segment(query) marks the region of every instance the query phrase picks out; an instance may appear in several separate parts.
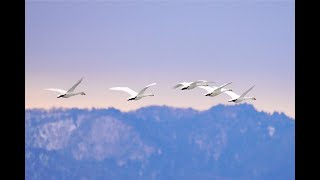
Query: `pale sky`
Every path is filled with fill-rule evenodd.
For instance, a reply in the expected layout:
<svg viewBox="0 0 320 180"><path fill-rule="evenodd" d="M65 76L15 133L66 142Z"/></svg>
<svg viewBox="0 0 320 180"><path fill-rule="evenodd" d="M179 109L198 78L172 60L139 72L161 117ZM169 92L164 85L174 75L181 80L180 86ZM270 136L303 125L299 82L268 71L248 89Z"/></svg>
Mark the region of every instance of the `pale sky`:
<svg viewBox="0 0 320 180"><path fill-rule="evenodd" d="M201 89L182 91L171 89L176 83L204 79L210 81L218 81L218 85L233 81L230 87L239 95L255 84L255 88L246 95L256 97L257 101L247 101L258 109L268 112L278 111L283 112L292 117L295 117L295 46L294 1L200 1L91 1L26 1L26 81L25 94L26 108L76 107L83 108L100 107L114 107L124 111L150 105L167 105L177 107L191 107L195 109L204 110L218 104L233 104L228 102L229 97L225 94L214 97L204 97L205 91ZM130 96L123 92L112 91L108 88L115 86L127 86L137 91L153 82L158 83L146 91L156 95L129 103L125 100ZM57 93L42 90L48 88L55 88L68 89L83 76L83 80L76 90L86 92L87 96L76 96L66 99L56 98Z"/></svg>

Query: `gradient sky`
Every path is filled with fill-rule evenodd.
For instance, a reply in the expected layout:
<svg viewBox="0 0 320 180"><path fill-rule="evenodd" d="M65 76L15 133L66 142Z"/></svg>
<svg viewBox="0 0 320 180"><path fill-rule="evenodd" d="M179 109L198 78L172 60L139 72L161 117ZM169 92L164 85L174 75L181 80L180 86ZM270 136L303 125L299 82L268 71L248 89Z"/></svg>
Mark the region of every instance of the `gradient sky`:
<svg viewBox="0 0 320 180"><path fill-rule="evenodd" d="M179 82L203 79L211 81L218 81L218 85L233 81L230 86L235 92L241 94L254 84L257 86L247 95L256 97L257 101L249 101L259 110L270 112L277 111L284 112L291 117L295 117L295 62L294 1L206 1L57 1L38 1L26 0L26 52L25 56L26 66L25 108L76 107L114 107L126 111L149 105L167 105L177 107L190 107L201 110L207 109L219 103L228 104L229 97L225 94L212 98L202 96L206 92L201 89L186 91L173 90L172 87ZM158 84L150 88L147 92L154 93L154 97L145 98L134 102L127 103L128 93L107 90L114 86L128 86L136 91L153 82ZM46 88L55 88L68 89L83 76L84 80L75 90L86 92L87 96L77 96L66 99L56 99L56 93L42 90Z"/></svg>

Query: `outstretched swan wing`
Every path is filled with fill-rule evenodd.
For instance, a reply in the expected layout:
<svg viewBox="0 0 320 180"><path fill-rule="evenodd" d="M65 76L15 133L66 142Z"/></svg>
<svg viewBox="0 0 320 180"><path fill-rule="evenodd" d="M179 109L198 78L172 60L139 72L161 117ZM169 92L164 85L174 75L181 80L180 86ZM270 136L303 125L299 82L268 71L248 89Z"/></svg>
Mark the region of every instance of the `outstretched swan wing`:
<svg viewBox="0 0 320 180"><path fill-rule="evenodd" d="M178 84L173 87L174 89L179 87L184 86L185 83L180 83Z"/></svg>
<svg viewBox="0 0 320 180"><path fill-rule="evenodd" d="M47 89L43 89L46 90L58 92L62 94L64 94L68 92L66 91L61 89L49 88Z"/></svg>
<svg viewBox="0 0 320 180"><path fill-rule="evenodd" d="M128 93L132 96L136 96L137 94L137 92L136 92L131 89L127 87L113 87L109 89L112 90L116 90L123 91Z"/></svg>
<svg viewBox="0 0 320 180"><path fill-rule="evenodd" d="M138 95L139 95L143 94L146 90L148 88L151 86L156 85L156 83L153 83L146 86L146 87L139 91Z"/></svg>
<svg viewBox="0 0 320 180"><path fill-rule="evenodd" d="M209 81L211 82L204 80L198 80L193 82L189 85L191 86L196 84L203 83L206 85L209 83L216 83L213 81Z"/></svg>
<svg viewBox="0 0 320 180"><path fill-rule="evenodd" d="M73 88L71 88L66 92L70 93L68 92L73 92L75 89L81 82L83 78L81 78L76 84L71 87Z"/></svg>
<svg viewBox="0 0 320 180"><path fill-rule="evenodd" d="M198 86L198 88L201 88L205 90L209 93L213 92L214 88L207 86Z"/></svg>
<svg viewBox="0 0 320 180"><path fill-rule="evenodd" d="M232 83L233 82L229 82L229 83L224 84L216 88L218 89L222 89L226 86Z"/></svg>
<svg viewBox="0 0 320 180"><path fill-rule="evenodd" d="M250 90L252 90L255 85L253 86L241 95L240 97L244 97Z"/></svg>
<svg viewBox="0 0 320 180"><path fill-rule="evenodd" d="M239 95L235 93L232 91L226 91L223 93L225 93L231 97L232 99L236 99L239 98Z"/></svg>
<svg viewBox="0 0 320 180"><path fill-rule="evenodd" d="M193 85L200 83L208 83L208 81L204 80L199 80L192 82L190 85L190 86Z"/></svg>

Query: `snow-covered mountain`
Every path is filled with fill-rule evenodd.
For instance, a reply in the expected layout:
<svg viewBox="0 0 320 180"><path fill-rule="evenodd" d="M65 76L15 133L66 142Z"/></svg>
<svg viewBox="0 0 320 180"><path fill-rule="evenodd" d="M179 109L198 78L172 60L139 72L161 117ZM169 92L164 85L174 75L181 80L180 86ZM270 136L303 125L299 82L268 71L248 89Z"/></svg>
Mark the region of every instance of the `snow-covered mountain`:
<svg viewBox="0 0 320 180"><path fill-rule="evenodd" d="M49 110L35 109L26 109L25 114L25 125L26 129L25 140L25 149L26 179L34 180L39 179L55 179L59 180L68 179L86 180L97 179L162 179L166 180L175 179L216 179L221 180L246 179L284 179L288 180L295 179L295 121L282 113L276 113L270 114L258 111L251 105L245 104L231 106L219 105L205 111L198 111L191 109L174 108L165 106L151 106L125 113L113 108L105 109L53 109Z"/></svg>

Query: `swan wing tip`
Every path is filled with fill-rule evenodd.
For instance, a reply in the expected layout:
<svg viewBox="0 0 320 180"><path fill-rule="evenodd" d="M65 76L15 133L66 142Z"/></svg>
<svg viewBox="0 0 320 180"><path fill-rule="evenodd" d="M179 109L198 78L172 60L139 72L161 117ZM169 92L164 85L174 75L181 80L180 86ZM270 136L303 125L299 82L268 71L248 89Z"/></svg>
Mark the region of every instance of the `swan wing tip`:
<svg viewBox="0 0 320 180"><path fill-rule="evenodd" d="M148 85L148 87L151 86L158 84L156 83L152 83Z"/></svg>

